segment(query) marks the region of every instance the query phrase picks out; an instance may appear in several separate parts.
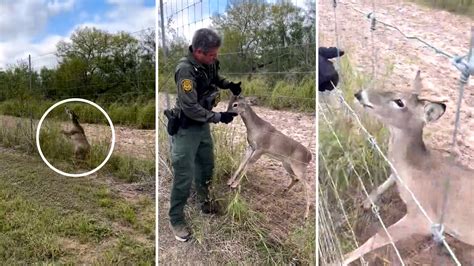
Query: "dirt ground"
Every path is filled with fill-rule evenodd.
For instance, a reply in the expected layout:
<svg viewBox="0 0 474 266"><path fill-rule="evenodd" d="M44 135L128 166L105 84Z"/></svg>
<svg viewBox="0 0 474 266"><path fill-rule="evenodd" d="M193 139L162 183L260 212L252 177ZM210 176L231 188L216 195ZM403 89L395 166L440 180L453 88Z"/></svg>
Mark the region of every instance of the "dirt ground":
<svg viewBox="0 0 474 266"><path fill-rule="evenodd" d="M424 86L421 91L421 97L436 100L446 101L447 107L445 115L437 122L426 127L425 132L425 142L432 147L449 150L453 134L460 73L447 58L436 53L416 40L408 40L396 31L377 23L374 33L374 40L376 59L376 78L385 80L382 89L393 89L401 91L409 91L417 70L421 70ZM408 35L420 37L433 45L451 54L464 55L468 53L470 38L470 29L474 21L470 18L439 10L435 10L400 0L388 0L384 1L375 1L375 12L377 19L395 25ZM338 1L337 11L339 44L351 58L352 63L356 69L372 78L373 55L370 22L365 16L353 9L363 10L366 14L372 11L372 1ZM465 89L461 112L461 121L457 141L460 162L474 169L474 91L472 85L467 85ZM401 249L418 250L405 262L413 265L428 264L448 265L452 263L445 254L441 254L438 248L426 248L429 244L429 240L422 240L415 243L399 243ZM336 46L334 15L332 1L324 1L318 0L320 46ZM385 214L387 224L391 224L403 216L403 204L395 193L389 194L385 202L390 208ZM358 235L363 242L379 228L374 218L368 221L361 218ZM473 250L462 244L454 243L455 253L460 257L466 257ZM398 263L391 247L379 249L390 250L388 254L382 251L377 254L394 263ZM462 263L472 263L473 258L462 258ZM389 69L394 70L388 75L386 74ZM453 243L448 237L448 242Z"/></svg>
<svg viewBox="0 0 474 266"><path fill-rule="evenodd" d="M241 193L252 209L264 217L265 226L270 232L270 237L282 243L294 227L302 225L305 202L303 186L298 184L282 198L280 192L289 184L290 178L280 163L264 155L248 172L250 181L243 183ZM159 184L159 233L160 237L159 248L159 262L167 265L179 263L199 265L201 263L208 264L203 251L198 248L196 244L180 243L175 240L168 227L168 219L169 197L171 185L171 179L166 176L166 172L160 169ZM314 158L308 167L307 175L311 179L310 184L314 189L315 184L316 133L314 113L298 113L287 111L272 110L264 107L254 106L254 111L261 117L275 126L279 130L310 148ZM230 125L217 124L212 127L231 127L235 135L246 139L246 130L241 118L236 118ZM228 102L221 102L213 111L225 111ZM160 94L160 111L166 107L164 96ZM234 243L226 243L231 246L222 249L231 249L233 245L238 245L238 240L234 240ZM184 251L189 255L185 258L180 258L179 254ZM224 258L227 252L223 250L213 252L222 252ZM311 213L314 214L314 204L311 204ZM314 199L314 190L310 198ZM193 208L192 199L189 208ZM233 256L234 262L237 257Z"/></svg>

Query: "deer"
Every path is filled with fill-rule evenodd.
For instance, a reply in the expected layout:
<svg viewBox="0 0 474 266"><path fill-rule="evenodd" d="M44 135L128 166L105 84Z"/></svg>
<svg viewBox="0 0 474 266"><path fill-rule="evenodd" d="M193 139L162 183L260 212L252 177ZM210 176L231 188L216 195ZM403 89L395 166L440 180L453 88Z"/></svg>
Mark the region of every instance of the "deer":
<svg viewBox="0 0 474 266"><path fill-rule="evenodd" d="M90 145L88 141L83 128L79 122L79 118L75 112L65 107L65 112L69 117L73 125L70 130L61 130L61 133L70 138L74 146L74 154L75 158L80 160L84 160L90 151Z"/></svg>
<svg viewBox="0 0 474 266"><path fill-rule="evenodd" d="M466 166L456 163L454 159L445 157L440 151L432 149L426 146L423 140L423 129L426 124L436 121L445 113L446 105L442 103L420 98L417 93L373 90L361 90L355 94L355 97L368 113L388 126L390 133L388 149L388 156L400 178L413 193L430 218L436 223L442 222L445 233L468 245L474 246L474 231L471 224L474 220L474 208L466 207L474 192L474 171ZM398 178L393 174L385 183L395 182L401 198L406 205L406 215L386 229L395 243L415 235L428 236L432 234L431 225L421 212L410 194ZM344 256L343 265L347 265L357 259L374 250L390 243L385 231L381 230L359 247ZM417 75L414 84L416 90L421 86L421 77ZM446 186L448 180L450 185Z"/></svg>
<svg viewBox="0 0 474 266"><path fill-rule="evenodd" d="M284 168L290 176L291 180L290 184L282 191L286 194L298 181L302 180L305 186L306 206L304 214L304 219L308 219L310 205L310 201L309 197L310 189L306 175L308 165L312 159L312 154L307 148L297 141L277 130L273 125L259 117L251 107L245 97L232 95L228 105L227 111L237 113L242 119L245 125L247 132L247 138L248 146L239 166L231 178L228 180L227 185L235 189L239 184L247 169L251 166L264 154L282 162Z"/></svg>

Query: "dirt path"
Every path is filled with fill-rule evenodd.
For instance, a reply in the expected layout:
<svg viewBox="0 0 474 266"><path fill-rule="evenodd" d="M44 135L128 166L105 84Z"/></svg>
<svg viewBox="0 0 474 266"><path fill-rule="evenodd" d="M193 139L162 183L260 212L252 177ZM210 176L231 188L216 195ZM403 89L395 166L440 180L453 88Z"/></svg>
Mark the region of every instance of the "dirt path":
<svg viewBox="0 0 474 266"><path fill-rule="evenodd" d="M429 146L449 150L453 131L456 105L458 94L460 72L452 65L446 57L437 54L419 42L406 39L395 30L377 24L374 33L376 59L376 78L385 80L383 85L384 89L393 89L401 91L411 90L411 84L418 68L422 71L424 86L421 92L421 97L446 101L447 107L446 113L440 120L425 129L425 139ZM467 17L425 7L399 0L389 0L385 1L375 1L375 10L377 19L397 26L406 34L420 37L435 46L451 54L464 55L468 53L471 26L474 21ZM372 11L372 1L347 1L338 1L337 11L339 43L349 56L354 67L369 77L372 77L373 60L370 21L363 15L353 9L363 10L367 14ZM474 94L473 85L466 86L461 111L461 126L457 139L461 162L474 169ZM414 252L406 263L413 264L440 263L450 265L452 263L446 255L440 254L436 248L419 248L429 243L429 239L421 243L400 243L399 247ZM320 46L336 46L336 41L332 2L319 0L319 18ZM403 206L396 193L390 193L384 204L390 205L391 211L385 212L386 224L390 224L401 218ZM361 242L378 230L379 226L375 220L362 218L356 222L361 225L357 232ZM462 244L454 243L456 253L463 256L473 251ZM396 264L397 260L390 248L385 248L379 254ZM473 262L471 257L462 262ZM407 257L405 252L402 256Z"/></svg>

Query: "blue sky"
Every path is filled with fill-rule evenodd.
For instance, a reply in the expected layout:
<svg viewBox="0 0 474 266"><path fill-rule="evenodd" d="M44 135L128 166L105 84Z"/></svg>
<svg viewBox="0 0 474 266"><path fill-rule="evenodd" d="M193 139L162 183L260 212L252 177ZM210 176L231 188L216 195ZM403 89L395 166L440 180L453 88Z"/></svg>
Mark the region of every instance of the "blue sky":
<svg viewBox="0 0 474 266"><path fill-rule="evenodd" d="M124 31L133 32L148 28L155 28L155 0L8 0L0 2L0 69L9 64L13 64L21 59L25 59L30 53L37 66L54 64L55 59L53 55L57 43L61 40L67 40L72 32L79 27L86 26L93 26L111 32Z"/></svg>

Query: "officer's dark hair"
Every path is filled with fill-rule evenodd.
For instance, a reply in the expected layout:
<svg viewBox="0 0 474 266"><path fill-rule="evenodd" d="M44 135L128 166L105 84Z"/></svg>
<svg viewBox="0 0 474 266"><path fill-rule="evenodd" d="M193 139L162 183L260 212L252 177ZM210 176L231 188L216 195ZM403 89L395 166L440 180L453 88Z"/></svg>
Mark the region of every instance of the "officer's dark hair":
<svg viewBox="0 0 474 266"><path fill-rule="evenodd" d="M193 50L201 49L205 52L207 52L212 49L217 48L221 46L221 37L214 31L210 29L206 28L202 28L202 29L197 30L194 35L192 41L192 46Z"/></svg>

